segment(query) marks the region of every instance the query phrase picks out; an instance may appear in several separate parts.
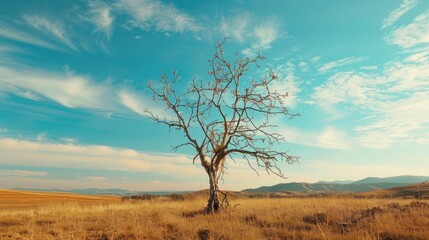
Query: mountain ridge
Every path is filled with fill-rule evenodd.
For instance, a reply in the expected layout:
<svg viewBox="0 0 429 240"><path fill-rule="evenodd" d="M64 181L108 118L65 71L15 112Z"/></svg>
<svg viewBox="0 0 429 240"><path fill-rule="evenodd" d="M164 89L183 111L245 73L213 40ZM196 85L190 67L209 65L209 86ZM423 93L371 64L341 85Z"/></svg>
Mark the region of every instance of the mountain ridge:
<svg viewBox="0 0 429 240"><path fill-rule="evenodd" d="M396 176L383 178L375 177L369 177L354 181L349 180L325 181L320 181L313 183L302 182L280 183L270 186L263 186L256 188L243 189L241 192L247 193L256 192L294 192L309 193L332 192L363 192L382 189L386 189L405 186L411 184L424 182L429 180L429 176L399 175L401 176ZM16 190L24 190L50 192L60 192L81 194L88 195L114 195L125 196L149 194L154 195L162 195L188 193L194 191L133 191L129 190L112 188L110 189L88 188L84 189L48 189L14 188Z"/></svg>
<svg viewBox="0 0 429 240"><path fill-rule="evenodd" d="M314 183L299 182L285 183L281 183L270 186L263 186L258 188L241 190L244 192L289 192L289 191L310 193L327 192L364 192L381 189L386 189L405 186L411 184L425 182L429 181L429 176L400 175L400 176L387 177L383 178L373 177L369 177L349 183L346 181L321 181Z"/></svg>

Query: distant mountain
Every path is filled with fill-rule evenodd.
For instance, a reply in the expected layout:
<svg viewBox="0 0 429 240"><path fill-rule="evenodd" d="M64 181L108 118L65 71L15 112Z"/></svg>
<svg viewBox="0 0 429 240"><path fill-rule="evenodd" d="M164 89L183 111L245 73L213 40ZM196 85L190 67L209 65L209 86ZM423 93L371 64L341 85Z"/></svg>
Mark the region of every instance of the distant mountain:
<svg viewBox="0 0 429 240"><path fill-rule="evenodd" d="M332 192L363 192L375 190L380 189L384 189L398 187L407 185L403 183L380 183L362 184L356 183L348 184L326 183L285 183L283 184L279 184L272 186L266 186L254 189L247 189L242 191L247 192L304 192L309 193Z"/></svg>
<svg viewBox="0 0 429 240"><path fill-rule="evenodd" d="M429 183L418 183L420 184L415 184L394 188L377 190L368 192L362 193L363 196L373 196L382 197L380 196L389 197L405 197L418 198L429 199Z"/></svg>
<svg viewBox="0 0 429 240"><path fill-rule="evenodd" d="M327 182L307 183L284 183L278 184L271 186L265 186L254 189L246 189L242 192L300 192L311 193L334 192L364 192L376 190L381 189L386 189L405 186L410 184L421 183L429 180L429 177L417 176L395 176L397 177L380 178L376 178L372 177L352 182L345 181L345 183L340 183L344 181Z"/></svg>
<svg viewBox="0 0 429 240"><path fill-rule="evenodd" d="M21 190L34 191L49 192L53 192L74 193L78 194L95 195L126 195L133 194L133 192L127 190L119 189L100 189L96 188L80 189L64 190L66 189L44 189L24 188L14 188L14 190Z"/></svg>
<svg viewBox="0 0 429 240"><path fill-rule="evenodd" d="M163 191L155 192L133 191L126 190L122 189L99 189L97 188L79 189L66 190L62 189L36 189L18 188L14 188L14 190L25 190L32 191L51 192L55 192L72 193L88 195L116 195L123 196L140 195L144 194L161 195L165 195L173 193L187 193L185 192L177 192L169 191L171 192Z"/></svg>
<svg viewBox="0 0 429 240"><path fill-rule="evenodd" d="M270 186L265 186L254 189L246 189L241 192L281 192L289 194L300 193L308 194L309 193L344 192L363 192L400 187L412 184L415 184L425 182L429 180L429 176L411 176L405 175L403 176L399 176L383 178L371 177L366 178L356 181L322 181L314 183L299 183L295 182L291 183L283 183ZM156 192L132 191L121 189L101 189L95 188L66 190L62 189L37 189L15 188L15 190L23 190L49 192L57 192L72 193L88 195L110 195L127 196L148 194L157 195L166 195L174 193L179 194L186 193L190 193L190 191L162 191Z"/></svg>
<svg viewBox="0 0 429 240"><path fill-rule="evenodd" d="M429 176L418 176L404 175L402 176L398 176L382 178L372 177L365 178L361 180L356 181L353 183L408 183L406 184L419 183L424 182L429 180Z"/></svg>
<svg viewBox="0 0 429 240"><path fill-rule="evenodd" d="M320 181L315 183L326 184L350 184L354 182L355 181L349 180L340 180L336 181Z"/></svg>

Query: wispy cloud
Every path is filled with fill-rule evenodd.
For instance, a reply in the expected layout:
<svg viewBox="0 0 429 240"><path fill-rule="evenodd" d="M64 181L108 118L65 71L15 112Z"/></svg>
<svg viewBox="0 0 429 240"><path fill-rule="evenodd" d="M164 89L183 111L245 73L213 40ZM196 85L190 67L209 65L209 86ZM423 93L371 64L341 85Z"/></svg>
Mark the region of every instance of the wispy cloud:
<svg viewBox="0 0 429 240"><path fill-rule="evenodd" d="M248 38L251 34L250 30L251 14L245 12L243 13L235 14L231 17L228 18L224 17L221 20L220 27L220 31L223 36L232 38L233 39L239 42L243 42L248 39Z"/></svg>
<svg viewBox="0 0 429 240"><path fill-rule="evenodd" d="M385 107L377 112L377 115L372 117L376 120L368 125L358 126L356 129L358 135L357 142L364 147L381 149L386 148L399 141L403 140L425 144L424 139L427 139L427 133L429 133L429 128L427 127L429 123L429 99L427 96L429 95L429 91L424 92L419 92L412 95L408 98L393 102L387 103Z"/></svg>
<svg viewBox="0 0 429 240"><path fill-rule="evenodd" d="M408 62L420 63L429 62L429 47L424 47L422 48L416 48L409 52L410 54L406 59L405 57L405 61Z"/></svg>
<svg viewBox="0 0 429 240"><path fill-rule="evenodd" d="M288 96L284 100L286 105L290 107L295 107L299 100L298 95L301 91L299 85L300 80L298 79L296 66L293 62L289 62L285 64L278 64L274 71L278 74L278 81L273 82L272 89L278 92L283 94L288 92Z"/></svg>
<svg viewBox="0 0 429 240"><path fill-rule="evenodd" d="M52 21L40 16L32 16L24 15L23 17L26 22L33 27L38 30L50 36L55 40L65 45L74 50L77 50L76 46L72 43L71 38L67 33L64 26L60 21L56 20L57 21Z"/></svg>
<svg viewBox="0 0 429 240"><path fill-rule="evenodd" d="M186 32L199 32L202 28L202 27L195 18L180 10L172 4L165 4L158 0L118 0L117 7L132 17L132 20L128 22L131 26L140 28L147 31L152 30L167 33L177 32L181 33Z"/></svg>
<svg viewBox="0 0 429 240"><path fill-rule="evenodd" d="M0 20L0 37L2 38L20 42L28 44L46 48L54 50L62 50L60 47L35 35L30 34L26 31L22 30L21 31L19 26L10 24Z"/></svg>
<svg viewBox="0 0 429 240"><path fill-rule="evenodd" d="M37 142L7 138L0 138L0 164L30 167L45 168L80 169L110 171L124 171L124 174L147 174L159 176L159 180L139 181L124 178L115 180L111 174L101 175L97 174L80 177L71 180L67 180L60 177L52 178L38 178L48 175L48 171L33 171L9 170L3 174L0 170L0 187L17 187L60 188L64 189L73 188L121 188L141 190L197 190L207 188L206 175L201 166L192 164L192 157L180 154L152 153L141 152L130 149L96 145L69 145L58 143ZM225 184L225 188L239 190L250 187L257 187L262 184L269 185L277 183L282 180L276 176L267 174L264 169L260 169L260 177L256 177L255 173L250 169L245 160L236 158L236 164L229 159L227 165L228 169ZM295 181L308 179L306 175L287 173L289 177ZM29 177L33 179L29 182Z"/></svg>
<svg viewBox="0 0 429 240"><path fill-rule="evenodd" d="M177 154L155 153L146 153L124 148L113 148L108 146L96 145L74 145L58 143L52 143L22 140L7 138L0 138L0 163L7 165L47 167L74 168L83 169L106 170L111 170L137 172L156 172L167 175L174 174L178 177L205 175L203 171L196 165L192 165L192 157L185 155Z"/></svg>
<svg viewBox="0 0 429 240"><path fill-rule="evenodd" d="M392 61L383 65L380 72L362 72L356 71L340 72L331 76L326 83L314 89L313 99L321 105L329 105L340 104L352 106L354 109L364 111L366 116L359 125L354 129L357 135L355 141L364 147L371 148L387 148L398 142L410 142L424 143L423 139L429 131L429 111L427 97L429 93L429 84L427 80L429 77L429 61L419 57L419 61L409 61L405 54L404 61Z"/></svg>
<svg viewBox="0 0 429 240"><path fill-rule="evenodd" d="M254 55L260 51L266 50L271 48L272 43L285 34L281 32L279 19L273 16L269 17L263 19L249 12L243 11L238 11L228 16L222 16L219 26L216 27L216 31L223 36L228 37L237 42L250 44L251 46L241 51L244 54L250 56Z"/></svg>
<svg viewBox="0 0 429 240"><path fill-rule="evenodd" d="M418 16L414 19L412 23L408 24L409 25L402 26L394 30L391 34L386 37L386 41L390 44L398 45L403 48L408 48L413 47L420 44L425 44L429 43L429 10L424 13Z"/></svg>
<svg viewBox="0 0 429 240"><path fill-rule="evenodd" d="M119 100L123 105L139 115L147 116L148 115L145 111L149 102L144 99L143 99L138 95L129 91L130 90L121 89L118 93Z"/></svg>
<svg viewBox="0 0 429 240"><path fill-rule="evenodd" d="M88 16L85 17L85 21L86 20L92 23L95 27L95 31L100 32L102 32L107 36L105 37L110 38L112 34L113 28L114 17L112 13L112 7L102 2L98 1L93 1L89 2L89 12Z"/></svg>
<svg viewBox="0 0 429 240"><path fill-rule="evenodd" d="M39 177L48 175L48 172L39 171L35 171L17 170L0 170L0 176L5 177Z"/></svg>
<svg viewBox="0 0 429 240"><path fill-rule="evenodd" d="M150 116L146 111L147 109L155 115L161 117L171 118L171 114L165 109L155 105L153 101L149 98L145 97L144 94L139 94L131 90L127 89L123 89L118 92L119 103L120 101L123 105L139 115L147 117Z"/></svg>
<svg viewBox="0 0 429 240"><path fill-rule="evenodd" d="M366 73L361 73L357 74L353 70L348 72L340 72L329 77L327 82L322 85L315 88L312 97L319 105L327 105L341 103L349 103L360 106L361 108L370 109L376 108L373 100L379 97L379 92L374 85L375 81L371 81L372 76Z"/></svg>
<svg viewBox="0 0 429 240"><path fill-rule="evenodd" d="M11 62L13 62L14 55L19 54L23 52L23 50L17 47L6 43L2 41L0 41L0 63L3 65L7 65Z"/></svg>
<svg viewBox="0 0 429 240"><path fill-rule="evenodd" d="M26 65L16 63L7 57L9 66L0 66L0 92L2 95L13 94L17 96L35 101L43 101L48 99L56 102L68 108L81 108L98 111L107 111L103 116L109 118L114 113L123 113L130 110L142 116L146 117L151 116L144 110L149 110L156 115L169 118L172 116L163 108L156 105L150 97L146 97L145 94L137 92L131 88L124 88L120 86L113 86L106 82L99 82L84 74L78 74L70 70L66 67L64 71L55 71L36 68ZM2 50L0 46L0 63L2 58Z"/></svg>
<svg viewBox="0 0 429 240"><path fill-rule="evenodd" d="M366 57L348 57L350 58L345 58L335 61L324 64L323 66L319 68L319 72L323 74L328 72L333 69L336 68L348 65L359 63L364 61L368 58Z"/></svg>
<svg viewBox="0 0 429 240"><path fill-rule="evenodd" d="M65 137L63 138L60 139L60 140L65 143L71 145L75 144L77 141L75 138L71 138Z"/></svg>
<svg viewBox="0 0 429 240"><path fill-rule="evenodd" d="M85 177L81 179L86 180L92 182L104 182L109 179L105 178L107 177L99 176L87 176L89 177Z"/></svg>
<svg viewBox="0 0 429 240"><path fill-rule="evenodd" d="M256 53L254 52L270 49L273 42L279 38L281 34L280 31L280 25L278 19L272 18L258 24L254 27L252 36L253 38L250 48L245 49L241 52L246 55L252 55Z"/></svg>
<svg viewBox="0 0 429 240"><path fill-rule="evenodd" d="M22 97L27 97L33 100L39 100L41 96L52 100L70 108L105 109L108 105L108 87L102 84L97 83L88 76L78 75L72 72L54 72L40 69L36 69L23 66L18 66L16 69L11 67L0 67L0 87L4 87L3 91L10 91ZM27 94L20 94L22 93L29 93Z"/></svg>
<svg viewBox="0 0 429 240"><path fill-rule="evenodd" d="M269 19L269 20L256 26L254 30L254 35L258 41L254 47L257 48L265 49L270 48L272 43L278 38L280 34L279 25L279 21L276 19Z"/></svg>
<svg viewBox="0 0 429 240"><path fill-rule="evenodd" d="M41 132L43 133L39 133L37 136L36 140L39 141L44 141L47 135L47 133L45 132Z"/></svg>
<svg viewBox="0 0 429 240"><path fill-rule="evenodd" d="M278 129L279 133L286 137L287 142L307 146L317 147L321 148L336 149L347 150L351 149L351 143L344 132L341 131L332 126L328 126L320 132L312 131L314 132L305 131L287 126L283 126Z"/></svg>
<svg viewBox="0 0 429 240"><path fill-rule="evenodd" d="M387 17L383 19L382 24L382 30L391 26L404 15L409 11L414 8L418 5L420 1L418 0L404 0L400 6L396 9L391 12Z"/></svg>

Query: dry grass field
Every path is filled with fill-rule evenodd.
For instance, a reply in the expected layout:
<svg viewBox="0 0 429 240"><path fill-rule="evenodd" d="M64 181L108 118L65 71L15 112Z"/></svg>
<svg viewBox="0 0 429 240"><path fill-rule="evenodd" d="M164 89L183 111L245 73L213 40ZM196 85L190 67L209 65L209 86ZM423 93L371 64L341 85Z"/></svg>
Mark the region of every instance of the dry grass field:
<svg viewBox="0 0 429 240"><path fill-rule="evenodd" d="M39 207L46 204L61 203L78 203L82 204L107 203L112 203L116 201L120 201L120 198L116 197L108 196L100 196L80 195L65 193L38 192L26 191L21 191L0 189L0 210L7 208L13 209L16 208L20 209L23 208L32 208Z"/></svg>
<svg viewBox="0 0 429 240"><path fill-rule="evenodd" d="M411 239L429 239L429 200L404 199L328 198L235 198L231 200L232 205L239 204L235 209L212 215L204 215L197 213L205 204L205 197L195 197L188 200L170 200L164 197L152 200L122 200L116 197L83 196L70 194L50 193L37 193L1 190L0 195L0 239L118 239L261 239L373 239L388 240Z"/></svg>

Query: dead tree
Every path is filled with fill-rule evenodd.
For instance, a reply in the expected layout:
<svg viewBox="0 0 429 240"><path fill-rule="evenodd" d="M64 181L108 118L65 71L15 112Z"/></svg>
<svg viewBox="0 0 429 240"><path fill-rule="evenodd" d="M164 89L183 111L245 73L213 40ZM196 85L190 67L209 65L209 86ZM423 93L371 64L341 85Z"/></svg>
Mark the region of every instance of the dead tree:
<svg viewBox="0 0 429 240"><path fill-rule="evenodd" d="M208 175L210 194L206 210L210 213L218 211L222 208L218 195L219 189L219 180L223 177L227 157L234 161L239 158L245 160L252 169L257 173L257 167L263 167L269 173L284 177L277 163L281 161L288 163L292 163L298 160L298 157L290 156L287 152L276 150L275 145L284 140L283 136L273 131L275 126L270 124L270 120L276 116L281 116L291 118L298 115L289 113L284 101L288 96L287 92L280 92L273 87L273 83L278 80L277 74L270 70L261 77L250 77L246 76L252 66L260 68L259 62L266 58L259 54L253 58L241 57L237 52L234 56L236 60L232 62L227 59L223 46L225 41L217 42L214 56L209 61L210 69L208 73L211 80L205 81L193 79L188 90L180 92L178 85L180 78L177 72L173 72L171 77L164 73L159 84L149 83L149 88L153 94L154 101L164 103L173 117L167 117L156 114L148 109L147 112L155 122L166 125L171 128L184 132L185 142L172 148L175 150L188 145L197 151L192 163L197 161L201 164Z"/></svg>

